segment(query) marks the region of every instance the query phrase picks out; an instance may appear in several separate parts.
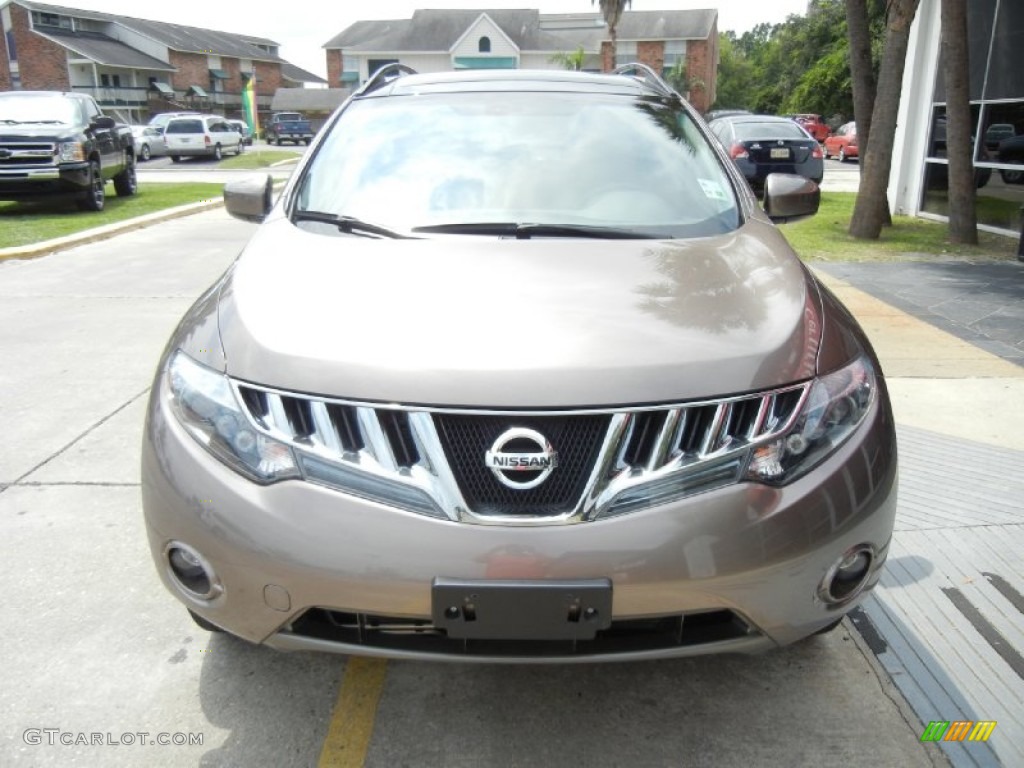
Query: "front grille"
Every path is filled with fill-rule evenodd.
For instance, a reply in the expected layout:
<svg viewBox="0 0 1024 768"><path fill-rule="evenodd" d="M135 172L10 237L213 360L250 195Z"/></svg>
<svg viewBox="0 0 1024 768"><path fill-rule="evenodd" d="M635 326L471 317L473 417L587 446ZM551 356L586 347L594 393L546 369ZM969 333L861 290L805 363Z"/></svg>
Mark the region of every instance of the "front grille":
<svg viewBox="0 0 1024 768"><path fill-rule="evenodd" d="M56 164L56 146L51 142L0 142L0 169L7 168L50 166Z"/></svg>
<svg viewBox="0 0 1024 768"><path fill-rule="evenodd" d="M793 424L808 389L808 383L755 394L658 408L619 409L585 412L466 412L381 406L278 391L247 383L235 383L236 394L256 428L296 450L306 479L400 508L462 522L532 524L587 521L626 513L739 482L749 447L776 438ZM490 450L507 456L537 453L534 439L513 437L497 446L500 437L513 428L531 430L548 442L557 459L551 470L503 471L502 476L517 488L503 483L484 460Z"/></svg>
<svg viewBox="0 0 1024 768"><path fill-rule="evenodd" d="M572 512L581 497L590 474L594 469L610 420L609 415L532 417L469 415L457 415L444 413L433 416L441 442L456 480L468 504L474 512L484 515L559 515ZM548 480L537 487L524 490L510 488L500 483L493 472L483 464L485 454L503 433L515 427L533 429L546 437L557 454L557 466Z"/></svg>
<svg viewBox="0 0 1024 768"><path fill-rule="evenodd" d="M459 656L562 657L626 653L698 646L753 636L760 634L730 609L636 619L613 620L609 628L598 632L593 640L469 640L449 638L443 629L436 628L430 620L343 612L324 608L313 608L304 613L292 623L288 632L301 637L388 650Z"/></svg>

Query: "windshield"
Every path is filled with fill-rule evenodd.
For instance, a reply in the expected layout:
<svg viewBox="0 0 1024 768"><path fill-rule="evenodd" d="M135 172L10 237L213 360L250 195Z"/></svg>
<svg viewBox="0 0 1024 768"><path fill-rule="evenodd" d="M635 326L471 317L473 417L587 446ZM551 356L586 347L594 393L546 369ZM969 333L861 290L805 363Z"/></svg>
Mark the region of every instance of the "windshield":
<svg viewBox="0 0 1024 768"><path fill-rule="evenodd" d="M59 96L48 97L8 95L0 98L0 123L50 123L73 124L79 122L80 114L77 101Z"/></svg>
<svg viewBox="0 0 1024 768"><path fill-rule="evenodd" d="M805 140L809 137L798 124L789 121L755 122L746 121L735 123L735 132L738 140L773 139L798 139Z"/></svg>
<svg viewBox="0 0 1024 768"><path fill-rule="evenodd" d="M475 92L364 99L352 103L331 130L299 182L296 209L345 216L398 230L480 223L502 223L615 228L644 232L657 237L712 235L738 227L739 215L734 192L714 152L686 113L658 102L595 94Z"/></svg>

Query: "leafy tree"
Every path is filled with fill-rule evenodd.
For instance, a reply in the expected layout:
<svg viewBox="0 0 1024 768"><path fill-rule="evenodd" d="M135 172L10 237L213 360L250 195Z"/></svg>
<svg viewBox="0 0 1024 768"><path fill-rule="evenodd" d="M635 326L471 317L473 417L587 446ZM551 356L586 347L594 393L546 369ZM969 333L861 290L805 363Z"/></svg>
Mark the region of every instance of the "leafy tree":
<svg viewBox="0 0 1024 768"><path fill-rule="evenodd" d="M548 61L558 64L567 70L579 71L582 70L586 58L586 54L581 44L577 49L571 52L561 52L553 54Z"/></svg>

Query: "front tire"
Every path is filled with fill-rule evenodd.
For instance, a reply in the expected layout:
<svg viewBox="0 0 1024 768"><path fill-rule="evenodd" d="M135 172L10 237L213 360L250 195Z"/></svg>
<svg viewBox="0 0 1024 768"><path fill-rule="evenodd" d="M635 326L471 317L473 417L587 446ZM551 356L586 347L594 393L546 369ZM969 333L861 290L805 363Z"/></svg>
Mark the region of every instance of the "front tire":
<svg viewBox="0 0 1024 768"><path fill-rule="evenodd" d="M137 178L135 160L133 155L128 155L126 159L126 165L122 172L116 175L113 180L116 193L120 197L128 197L137 194Z"/></svg>
<svg viewBox="0 0 1024 768"><path fill-rule="evenodd" d="M235 156L238 156L242 154L244 150L244 144L240 141L236 146L235 151Z"/></svg>
<svg viewBox="0 0 1024 768"><path fill-rule="evenodd" d="M76 202L77 207L82 211L99 212L103 210L105 203L105 197L104 182L100 165L98 161L92 160L89 164L87 181L88 189L80 195Z"/></svg>
<svg viewBox="0 0 1024 768"><path fill-rule="evenodd" d="M150 160L151 156L151 151L148 144L142 144L139 151L139 159L144 162Z"/></svg>

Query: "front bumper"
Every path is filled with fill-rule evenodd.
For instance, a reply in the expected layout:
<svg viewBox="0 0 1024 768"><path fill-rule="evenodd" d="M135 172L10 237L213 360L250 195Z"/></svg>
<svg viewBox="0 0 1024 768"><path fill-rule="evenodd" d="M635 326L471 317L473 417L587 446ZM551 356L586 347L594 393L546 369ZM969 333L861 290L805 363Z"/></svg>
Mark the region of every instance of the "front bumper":
<svg viewBox="0 0 1024 768"><path fill-rule="evenodd" d="M40 167L0 168L0 199L15 200L52 195L83 193L89 189L89 165L83 162Z"/></svg>
<svg viewBox="0 0 1024 768"><path fill-rule="evenodd" d="M216 461L182 429L171 412L165 387L158 384L151 399L142 460L142 493L150 546L160 574L168 588L193 611L239 637L283 649L313 649L368 655L472 661L563 661L624 660L729 651L754 652L793 642L840 618L860 597L837 606L823 601L818 592L826 573L851 547L866 544L876 553L866 585L877 582L893 527L896 498L896 457L891 416L882 394L857 433L813 473L781 489L747 483L688 497L678 502L606 520L572 525L525 527L462 524L434 519L349 496L339 491L296 480L259 487ZM630 637L624 643L598 642L448 642L431 629L433 581L437 578L469 580L531 580L611 579L613 629L661 626L677 619L682 629L679 641L649 645ZM220 592L210 600L196 599L172 577L165 552L176 541L198 551L215 572ZM705 627L703 632L687 635L687 626ZM363 631L385 625L395 631Z"/></svg>

